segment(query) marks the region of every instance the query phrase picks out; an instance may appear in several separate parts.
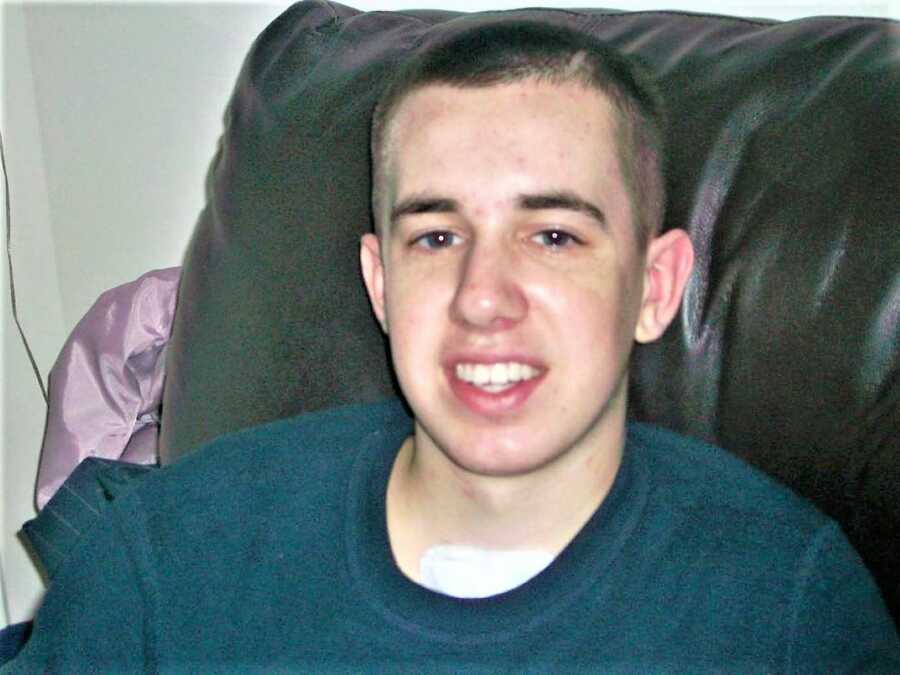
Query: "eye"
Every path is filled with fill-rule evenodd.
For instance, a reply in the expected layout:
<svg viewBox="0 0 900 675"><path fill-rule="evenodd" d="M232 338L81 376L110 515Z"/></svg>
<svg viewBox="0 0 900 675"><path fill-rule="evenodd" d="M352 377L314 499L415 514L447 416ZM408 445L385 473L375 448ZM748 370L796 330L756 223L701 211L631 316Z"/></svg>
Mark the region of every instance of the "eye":
<svg viewBox="0 0 900 675"><path fill-rule="evenodd" d="M556 249L582 244L582 241L573 235L562 230L554 229L538 232L533 238L536 242L546 247Z"/></svg>
<svg viewBox="0 0 900 675"><path fill-rule="evenodd" d="M435 250L448 248L458 243L459 237L454 233L447 231L432 231L419 236L414 239L412 244L429 250Z"/></svg>

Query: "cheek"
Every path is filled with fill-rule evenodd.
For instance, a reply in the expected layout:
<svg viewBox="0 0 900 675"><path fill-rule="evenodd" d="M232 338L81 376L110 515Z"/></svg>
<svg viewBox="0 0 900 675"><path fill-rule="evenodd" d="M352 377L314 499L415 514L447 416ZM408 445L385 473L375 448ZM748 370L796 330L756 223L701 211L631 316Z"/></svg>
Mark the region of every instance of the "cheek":
<svg viewBox="0 0 900 675"><path fill-rule="evenodd" d="M599 261L592 258L560 269L546 269L531 273L527 289L528 295L535 300L535 305L543 307L559 321L567 320L571 321L587 319L596 315L603 316L615 311L622 298L623 288L620 277L607 261Z"/></svg>
<svg viewBox="0 0 900 675"><path fill-rule="evenodd" d="M603 267L595 267L591 274L572 272L551 281L545 280L530 287L530 295L534 300L532 307L541 307L545 323L551 325L557 344L567 353L578 355L574 360L585 362L595 355L605 360L609 359L612 352L629 350L639 309L639 294L635 284L616 268L598 275L597 270Z"/></svg>
<svg viewBox="0 0 900 675"><path fill-rule="evenodd" d="M441 309L440 290L433 282L423 278L411 278L407 275L396 275L389 278L386 288L386 311L389 330L389 339L396 368L403 368L405 364L414 364L427 358L429 354L434 352L439 331L442 325L441 316L446 311Z"/></svg>
<svg viewBox="0 0 900 675"><path fill-rule="evenodd" d="M385 286L386 308L390 318L399 321L416 321L417 317L433 319L436 311L448 302L448 298L452 299L458 276L457 264L454 260L435 256L402 254L394 251L385 268Z"/></svg>

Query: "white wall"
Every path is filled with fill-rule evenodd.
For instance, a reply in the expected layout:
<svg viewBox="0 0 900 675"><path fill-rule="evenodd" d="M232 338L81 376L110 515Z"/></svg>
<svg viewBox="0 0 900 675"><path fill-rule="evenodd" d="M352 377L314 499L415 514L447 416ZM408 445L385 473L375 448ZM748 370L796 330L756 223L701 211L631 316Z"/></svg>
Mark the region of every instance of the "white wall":
<svg viewBox="0 0 900 675"><path fill-rule="evenodd" d="M286 4L4 3L0 17L0 51L2 55L0 123L6 147L11 193L15 279L21 318L44 378L69 331L102 290L132 279L150 269L178 264L202 201L203 180L219 131L222 112L244 54L253 38ZM40 593L40 581L14 534L33 514L33 490L44 419L43 402L12 320L5 262L1 265L0 286L3 308L0 368L0 576L0 625L30 617ZM798 0L785 5L774 0L723 0L603 2L599 0L544 2L494 0L384 2L344 0L362 9L451 7L465 11L526 5L561 6L618 6L630 9L670 8L786 19L815 13L900 16L900 0L841 2Z"/></svg>
<svg viewBox="0 0 900 675"><path fill-rule="evenodd" d="M22 273L17 278L17 293L25 305L22 314L38 359L47 368L63 334L61 297L49 222L49 203L34 88L31 75L31 56L28 52L22 13L3 8L3 111L2 126L10 176L10 203L15 231L10 244ZM2 326L2 450L2 506L3 526L0 565L3 571L10 620L18 620L27 609L38 583L36 573L14 538L17 524L30 514L30 496L43 422L43 402L22 349L15 341L16 331L9 312L7 270L3 264L4 316Z"/></svg>

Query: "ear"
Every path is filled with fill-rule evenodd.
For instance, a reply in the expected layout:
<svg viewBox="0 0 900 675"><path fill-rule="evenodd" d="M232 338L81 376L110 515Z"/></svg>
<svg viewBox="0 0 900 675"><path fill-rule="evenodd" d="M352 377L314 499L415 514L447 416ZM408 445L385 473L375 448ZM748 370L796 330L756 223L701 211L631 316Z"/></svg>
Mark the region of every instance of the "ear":
<svg viewBox="0 0 900 675"><path fill-rule="evenodd" d="M375 315L385 333L388 331L386 318L384 298L384 268L382 263L379 238L375 234L367 233L361 238L360 247L360 262L362 274L369 298Z"/></svg>
<svg viewBox="0 0 900 675"><path fill-rule="evenodd" d="M643 298L634 338L641 343L652 342L661 336L677 312L693 265L694 255L692 243L685 230L673 229L654 239L649 243L645 261Z"/></svg>

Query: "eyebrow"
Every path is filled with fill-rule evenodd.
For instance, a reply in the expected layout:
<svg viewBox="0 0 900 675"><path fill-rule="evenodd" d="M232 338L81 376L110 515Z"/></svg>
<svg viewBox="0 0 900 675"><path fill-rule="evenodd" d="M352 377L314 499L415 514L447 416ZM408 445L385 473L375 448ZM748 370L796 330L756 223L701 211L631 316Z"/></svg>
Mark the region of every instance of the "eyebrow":
<svg viewBox="0 0 900 675"><path fill-rule="evenodd" d="M594 204L569 191L556 191L548 193L520 195L518 202L519 208L530 210L551 210L556 209L569 210L588 215L605 228L607 224L606 217L600 208Z"/></svg>
<svg viewBox="0 0 900 675"><path fill-rule="evenodd" d="M405 216L421 214L436 213L454 213L459 211L459 205L456 200L445 198L422 196L414 196L403 200L396 204L391 211L390 217L391 223Z"/></svg>
<svg viewBox="0 0 900 675"><path fill-rule="evenodd" d="M519 195L517 199L517 208L525 210L552 210L557 209L573 211L587 215L596 221L605 228L608 222L602 210L596 205L569 191L562 190L544 193L528 194ZM452 198L433 197L417 195L403 200L397 203L390 212L391 223L405 216L435 213L456 213L460 211L459 203Z"/></svg>

